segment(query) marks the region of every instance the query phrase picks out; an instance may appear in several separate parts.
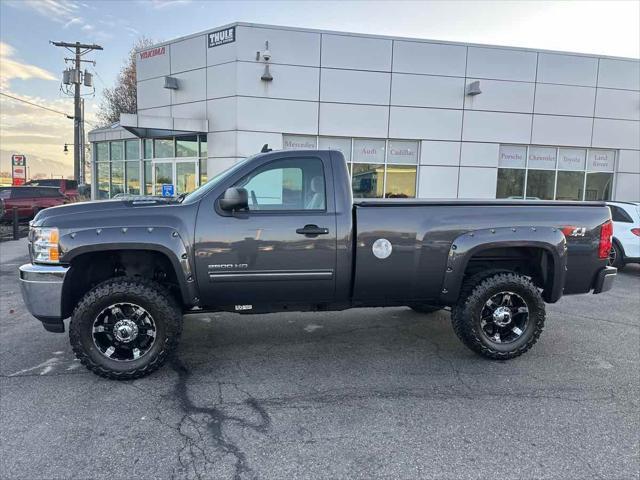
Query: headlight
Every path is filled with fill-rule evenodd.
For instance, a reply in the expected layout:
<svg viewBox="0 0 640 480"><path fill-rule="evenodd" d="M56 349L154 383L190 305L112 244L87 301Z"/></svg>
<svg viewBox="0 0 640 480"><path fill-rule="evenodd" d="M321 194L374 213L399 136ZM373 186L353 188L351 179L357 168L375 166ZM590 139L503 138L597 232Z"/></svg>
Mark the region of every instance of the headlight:
<svg viewBox="0 0 640 480"><path fill-rule="evenodd" d="M59 259L59 232L57 228L46 228L32 227L30 233L30 238L32 243L33 261L39 263L58 263Z"/></svg>

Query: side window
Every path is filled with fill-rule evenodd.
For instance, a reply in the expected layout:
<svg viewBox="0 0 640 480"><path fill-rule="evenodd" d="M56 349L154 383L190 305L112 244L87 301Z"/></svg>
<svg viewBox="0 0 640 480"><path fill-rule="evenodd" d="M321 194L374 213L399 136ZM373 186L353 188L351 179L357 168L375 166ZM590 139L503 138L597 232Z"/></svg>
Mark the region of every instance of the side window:
<svg viewBox="0 0 640 480"><path fill-rule="evenodd" d="M19 199L38 197L37 192L35 192L36 187L20 187L13 189L13 191L12 198Z"/></svg>
<svg viewBox="0 0 640 480"><path fill-rule="evenodd" d="M612 215L612 219L614 222L633 223L632 218L621 208L616 206L610 205Z"/></svg>
<svg viewBox="0 0 640 480"><path fill-rule="evenodd" d="M235 185L244 188L248 191L250 211L284 211L307 210L325 210L326 198L323 167L321 160L312 158L302 159L285 159L272 162L254 171Z"/></svg>

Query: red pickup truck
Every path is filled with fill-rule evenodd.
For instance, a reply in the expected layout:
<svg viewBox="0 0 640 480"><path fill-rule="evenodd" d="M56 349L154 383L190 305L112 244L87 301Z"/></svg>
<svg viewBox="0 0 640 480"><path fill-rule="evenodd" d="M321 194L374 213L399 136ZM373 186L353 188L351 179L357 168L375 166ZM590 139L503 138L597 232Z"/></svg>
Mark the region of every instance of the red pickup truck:
<svg viewBox="0 0 640 480"><path fill-rule="evenodd" d="M63 194L73 201L78 200L79 193L78 190L78 183L76 180L66 179L34 179L25 183L24 186L43 187L55 187Z"/></svg>
<svg viewBox="0 0 640 480"><path fill-rule="evenodd" d="M41 210L50 207L70 203L70 199L57 188L53 187L15 186L17 187L0 187L0 221L11 221L13 217L13 208L18 207L18 215L20 220L30 220Z"/></svg>

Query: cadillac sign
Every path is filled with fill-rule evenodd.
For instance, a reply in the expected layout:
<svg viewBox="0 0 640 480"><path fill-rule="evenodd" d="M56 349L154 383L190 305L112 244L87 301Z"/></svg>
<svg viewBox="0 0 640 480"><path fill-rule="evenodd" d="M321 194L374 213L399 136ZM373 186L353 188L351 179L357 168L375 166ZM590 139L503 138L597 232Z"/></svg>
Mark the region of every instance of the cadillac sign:
<svg viewBox="0 0 640 480"><path fill-rule="evenodd" d="M235 42L235 27L236 26L213 32L208 34L208 47L210 48L215 47L229 43Z"/></svg>

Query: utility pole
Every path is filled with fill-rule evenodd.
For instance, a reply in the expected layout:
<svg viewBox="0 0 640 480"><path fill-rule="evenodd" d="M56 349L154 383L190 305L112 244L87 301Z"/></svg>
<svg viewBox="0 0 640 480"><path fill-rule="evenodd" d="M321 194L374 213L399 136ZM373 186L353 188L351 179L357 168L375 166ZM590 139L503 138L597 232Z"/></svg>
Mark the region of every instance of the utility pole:
<svg viewBox="0 0 640 480"><path fill-rule="evenodd" d="M66 42L49 42L55 46L66 48L76 55L71 59L65 58L65 60L72 61L74 65L73 69L63 71L63 82L65 85L74 84L74 179L78 181L84 181L84 153L82 146L84 142L81 138L83 134L83 125L84 121L81 103L81 94L82 74L80 68L81 62L95 63L95 62L80 59L85 54L94 50L104 50L101 46L94 44L83 44L79 42L72 43ZM91 86L91 74L85 71L84 78L84 86Z"/></svg>

